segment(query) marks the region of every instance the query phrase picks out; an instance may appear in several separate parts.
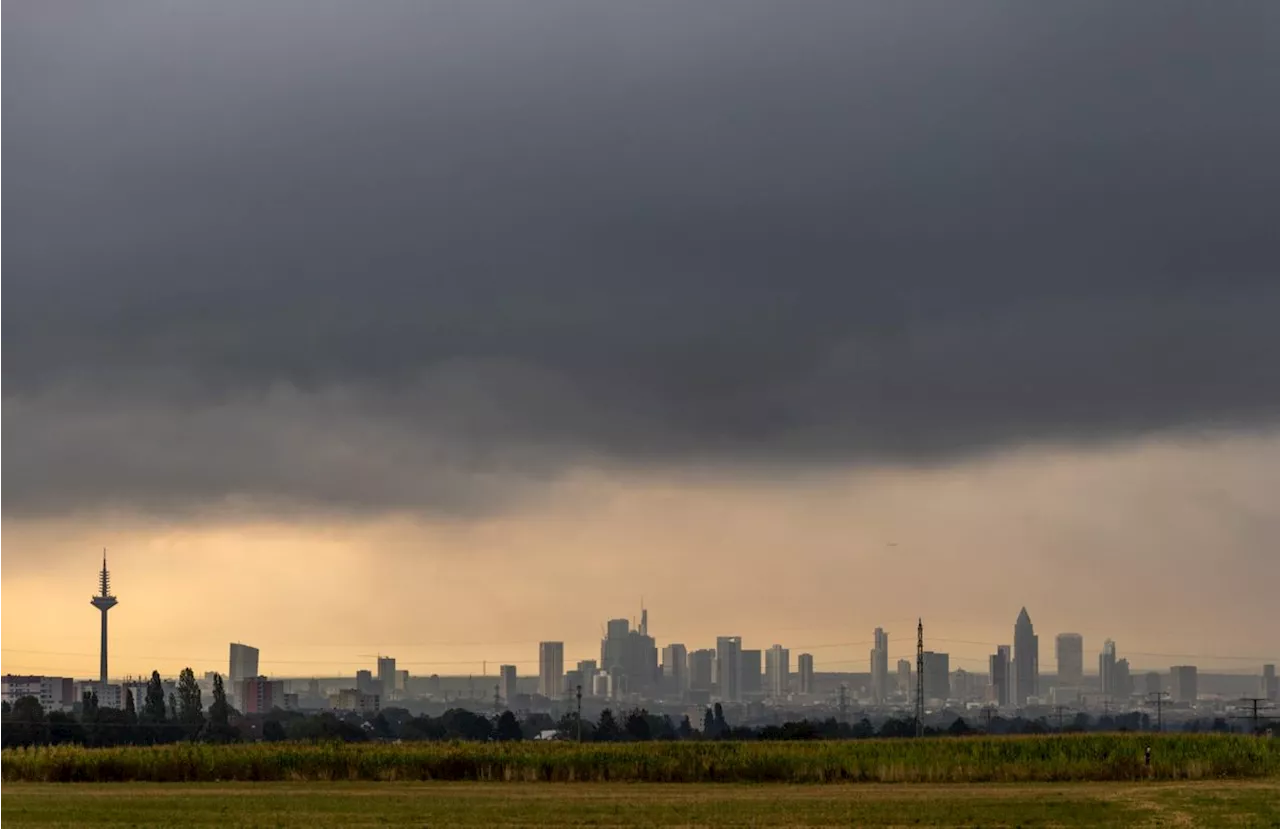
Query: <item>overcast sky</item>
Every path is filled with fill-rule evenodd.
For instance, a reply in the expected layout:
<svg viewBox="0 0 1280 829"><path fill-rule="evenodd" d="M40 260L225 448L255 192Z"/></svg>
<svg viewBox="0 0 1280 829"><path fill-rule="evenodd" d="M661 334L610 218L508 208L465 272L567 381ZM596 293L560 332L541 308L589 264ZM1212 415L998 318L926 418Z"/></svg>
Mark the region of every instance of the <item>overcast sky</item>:
<svg viewBox="0 0 1280 829"><path fill-rule="evenodd" d="M1042 592L1051 620L1143 630L1153 652L1179 638L1133 616L1151 603L1193 608L1176 630L1212 633L1217 653L1280 653L1278 636L1245 629L1265 603L1249 578L1280 578L1280 506L1259 495L1280 460L1280 105L1280 6L1273 3L698 2L274 2L6 3L3 33L4 180L3 489L6 623L29 611L37 583L70 641L97 642L84 601L99 546L116 546L123 617L139 589L238 589L245 576L206 572L211 557L287 568L272 584L283 615L305 619L304 595L361 605L389 567L429 568L441 615L421 618L408 595L373 615L389 628L429 626L454 644L481 623L447 598L486 588L496 538L518 569L488 594L509 606L536 584L543 603L519 619L483 621L493 643L560 626L588 641L600 616L632 613L641 592L704 638L727 632L693 615L752 619L752 591L690 592L685 581L751 562L736 578L803 572L893 582L910 564L884 558L885 544L915 532L954 567L943 595L915 597L811 620L828 642L850 641L882 619L944 612L959 629L1004 628L1065 560L1104 559L1142 576L1113 591L1105 574L1088 568L1074 597ZM269 634L212 620L155 651ZM612 585L581 604L583 542ZM327 534L341 578L308 567L317 532ZM806 612L803 595L774 599L773 631ZM307 647L312 627L274 642L279 649ZM651 529L699 504L697 522ZM771 545L738 533L765 521ZM1224 564L1216 589L1202 575L1212 561Z"/></svg>

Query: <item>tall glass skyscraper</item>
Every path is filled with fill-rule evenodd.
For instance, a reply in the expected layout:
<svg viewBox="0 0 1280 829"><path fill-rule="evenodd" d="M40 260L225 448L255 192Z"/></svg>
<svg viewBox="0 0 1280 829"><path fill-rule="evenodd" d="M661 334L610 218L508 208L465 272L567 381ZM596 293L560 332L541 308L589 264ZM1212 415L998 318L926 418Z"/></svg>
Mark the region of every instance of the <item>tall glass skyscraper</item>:
<svg viewBox="0 0 1280 829"><path fill-rule="evenodd" d="M1025 705L1028 697L1039 696L1038 639L1026 608L1023 606L1014 628L1014 701L1016 705Z"/></svg>

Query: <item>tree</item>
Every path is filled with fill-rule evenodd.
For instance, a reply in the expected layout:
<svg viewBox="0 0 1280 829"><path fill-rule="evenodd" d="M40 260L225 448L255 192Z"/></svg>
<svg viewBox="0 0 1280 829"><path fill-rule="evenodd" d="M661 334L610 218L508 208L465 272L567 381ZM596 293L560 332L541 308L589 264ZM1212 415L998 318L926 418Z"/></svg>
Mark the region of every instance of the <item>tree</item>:
<svg viewBox="0 0 1280 829"><path fill-rule="evenodd" d="M391 739L395 736L398 726L393 726L391 720L387 717L387 711L383 710L378 712L370 723L374 737L385 740Z"/></svg>
<svg viewBox="0 0 1280 829"><path fill-rule="evenodd" d="M207 739L216 742L228 742L236 740L236 733L230 725L230 709L221 675L215 673L213 684L213 699L209 709L209 720L206 735Z"/></svg>
<svg viewBox="0 0 1280 829"><path fill-rule="evenodd" d="M441 716L441 723L447 739L455 739L484 741L491 738L493 730L493 723L488 717L463 709L449 709Z"/></svg>
<svg viewBox="0 0 1280 829"><path fill-rule="evenodd" d="M80 722L66 712L60 711L51 711L47 717L49 728L49 739L52 744L84 744L86 740L85 730Z"/></svg>
<svg viewBox="0 0 1280 829"><path fill-rule="evenodd" d="M83 691L80 707L80 723L82 724L85 744L92 747L106 745L107 736L103 733L109 729L101 728L99 701L95 690ZM112 735L126 740L130 735Z"/></svg>
<svg viewBox="0 0 1280 829"><path fill-rule="evenodd" d="M648 741L652 739L652 733L648 719L648 711L643 709L635 709L627 714L624 724L625 731L629 739L639 741Z"/></svg>
<svg viewBox="0 0 1280 829"><path fill-rule="evenodd" d="M163 723L166 719L165 711L166 705L163 685L158 671L153 671L145 693L143 710L139 721L152 725Z"/></svg>
<svg viewBox="0 0 1280 829"><path fill-rule="evenodd" d="M546 712L530 712L521 723L522 732L525 739L533 739L539 736L541 732L555 729L559 726Z"/></svg>
<svg viewBox="0 0 1280 829"><path fill-rule="evenodd" d="M42 705L37 697L28 695L20 698L13 705L10 716L10 721L14 723L45 723L45 713Z"/></svg>
<svg viewBox="0 0 1280 829"><path fill-rule="evenodd" d="M693 735L693 730L689 715L684 715L678 727L677 734L680 739L690 739Z"/></svg>
<svg viewBox="0 0 1280 829"><path fill-rule="evenodd" d="M567 740L578 740L579 722L576 712L566 712L554 726L560 739ZM590 741L594 739L595 724L584 717L581 722L581 733L583 741Z"/></svg>
<svg viewBox="0 0 1280 829"><path fill-rule="evenodd" d="M964 736L972 733L972 730L963 718L957 717L948 729L948 733L953 736Z"/></svg>
<svg viewBox="0 0 1280 829"><path fill-rule="evenodd" d="M874 727L868 718L864 717L850 728L850 736L856 739L865 739L875 736L875 731Z"/></svg>
<svg viewBox="0 0 1280 829"><path fill-rule="evenodd" d="M595 739L599 741L615 741L619 739L620 734L620 730L611 710L606 708L601 712L596 729Z"/></svg>
<svg viewBox="0 0 1280 829"><path fill-rule="evenodd" d="M677 739L676 725L671 719L669 715L649 715L648 720L650 731L653 739L667 741Z"/></svg>
<svg viewBox="0 0 1280 829"><path fill-rule="evenodd" d="M445 736L443 725L439 719L425 715L411 718L401 726L401 738L407 740L442 740Z"/></svg>
<svg viewBox="0 0 1280 829"><path fill-rule="evenodd" d="M915 734L914 720L906 719L891 718L882 723L879 732L879 737L894 738L909 737Z"/></svg>
<svg viewBox="0 0 1280 829"><path fill-rule="evenodd" d="M209 710L210 723L215 726L227 726L229 722L229 715L230 707L227 700L223 679L220 674L215 674L213 681L213 700Z"/></svg>
<svg viewBox="0 0 1280 829"><path fill-rule="evenodd" d="M24 746L48 744L48 726L43 708L37 697L25 695L14 702L6 726L3 730L3 743L7 746L11 745Z"/></svg>
<svg viewBox="0 0 1280 829"><path fill-rule="evenodd" d="M131 725L137 724L137 714L135 704L134 695L131 689L125 688L125 702L124 711L126 722Z"/></svg>
<svg viewBox="0 0 1280 829"><path fill-rule="evenodd" d="M205 722L202 698L202 691L196 680L192 669L188 666L180 673L177 691L178 703L178 719L187 727L197 732Z"/></svg>
<svg viewBox="0 0 1280 829"><path fill-rule="evenodd" d="M785 722L781 727L771 726L762 730L759 738L770 740L808 740L819 739L824 736L814 724L806 719L798 722Z"/></svg>
<svg viewBox="0 0 1280 829"><path fill-rule="evenodd" d="M316 716L292 720L284 727L287 738L296 740L360 742L368 739L366 732L357 724L351 721L339 718L331 712L324 712ZM264 738L267 736L264 725Z"/></svg>
<svg viewBox="0 0 1280 829"><path fill-rule="evenodd" d="M84 691L82 695L81 710L81 719L86 722L91 722L95 720L97 716L99 707L99 702L96 691Z"/></svg>
<svg viewBox="0 0 1280 829"><path fill-rule="evenodd" d="M137 727L127 724L123 710L107 707L98 709L94 721L86 726L86 743L95 746L133 745L137 739Z"/></svg>
<svg viewBox="0 0 1280 829"><path fill-rule="evenodd" d="M716 738L725 738L729 736L730 728L725 719L722 705L717 702L712 709L708 709L704 718L704 732L707 737Z"/></svg>
<svg viewBox="0 0 1280 829"><path fill-rule="evenodd" d="M263 740L270 742L274 742L283 741L287 738L285 728L283 724L278 720L272 719L264 722L262 732Z"/></svg>
<svg viewBox="0 0 1280 829"><path fill-rule="evenodd" d="M497 721L495 732L495 739L502 741L518 741L523 739L523 734L521 730L520 724L512 712L508 710L503 712Z"/></svg>

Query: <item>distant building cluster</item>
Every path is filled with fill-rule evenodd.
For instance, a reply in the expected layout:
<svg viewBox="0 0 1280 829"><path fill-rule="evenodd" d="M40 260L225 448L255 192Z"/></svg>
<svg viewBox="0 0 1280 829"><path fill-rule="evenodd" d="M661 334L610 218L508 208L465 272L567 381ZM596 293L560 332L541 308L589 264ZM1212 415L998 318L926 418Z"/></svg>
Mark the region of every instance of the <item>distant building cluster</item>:
<svg viewBox="0 0 1280 829"><path fill-rule="evenodd" d="M449 705L500 710L563 712L576 705L639 705L695 717L713 701L743 711L764 724L778 719L782 710L806 716L909 716L913 710L1022 713L1054 709L1060 718L1064 712L1191 711L1206 704L1225 711L1242 697L1273 703L1280 697L1275 665L1268 664L1244 686L1221 674L1209 676L1209 693L1196 665L1179 665L1135 677L1114 640L1105 638L1097 655L1097 674L1085 673L1085 637L1072 631L1055 635L1054 673L1042 676L1039 637L1025 606L1014 621L1011 644L1000 644L984 662L985 672L953 666L951 655L912 641L906 646L915 658L891 657L889 633L878 626L872 631L865 671L818 673L814 656L775 643L765 650L745 647L741 635L716 636L714 647L692 648L676 641L659 647L649 628L649 612L642 608L638 624L621 617L604 624L598 657L566 665L564 641L539 642L537 677L522 678L514 664L499 665L496 678L412 676L390 655L379 655L371 669L358 669L352 678L277 679L263 674L258 648L239 642L231 642L224 688L233 706L243 714L261 714L276 710L329 710L372 716L389 705ZM145 680L108 681L107 612L116 605L105 557L91 604L101 612L101 668L96 681L52 676L4 675L3 699L9 703L32 696L47 710L71 710L88 694L96 695L99 706L122 708L130 695L136 703L147 693ZM208 693L216 676L210 671L201 684ZM177 689L173 681L163 682L166 699ZM1222 689L1229 684L1238 697L1227 700Z"/></svg>

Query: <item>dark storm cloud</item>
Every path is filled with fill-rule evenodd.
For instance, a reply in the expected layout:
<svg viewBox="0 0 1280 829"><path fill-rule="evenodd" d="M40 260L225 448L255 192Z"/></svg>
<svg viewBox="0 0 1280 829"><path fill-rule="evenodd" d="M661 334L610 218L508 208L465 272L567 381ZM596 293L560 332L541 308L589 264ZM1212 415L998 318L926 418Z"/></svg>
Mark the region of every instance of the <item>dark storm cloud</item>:
<svg viewBox="0 0 1280 829"><path fill-rule="evenodd" d="M982 4L848 3L275 3L10 4L4 30L5 427L5 511L26 513L118 502L169 507L233 495L339 505L486 509L568 462L731 462L922 461L1028 441L1102 439L1168 428L1272 423L1278 411L1280 153L1280 7L1269 3Z"/></svg>

